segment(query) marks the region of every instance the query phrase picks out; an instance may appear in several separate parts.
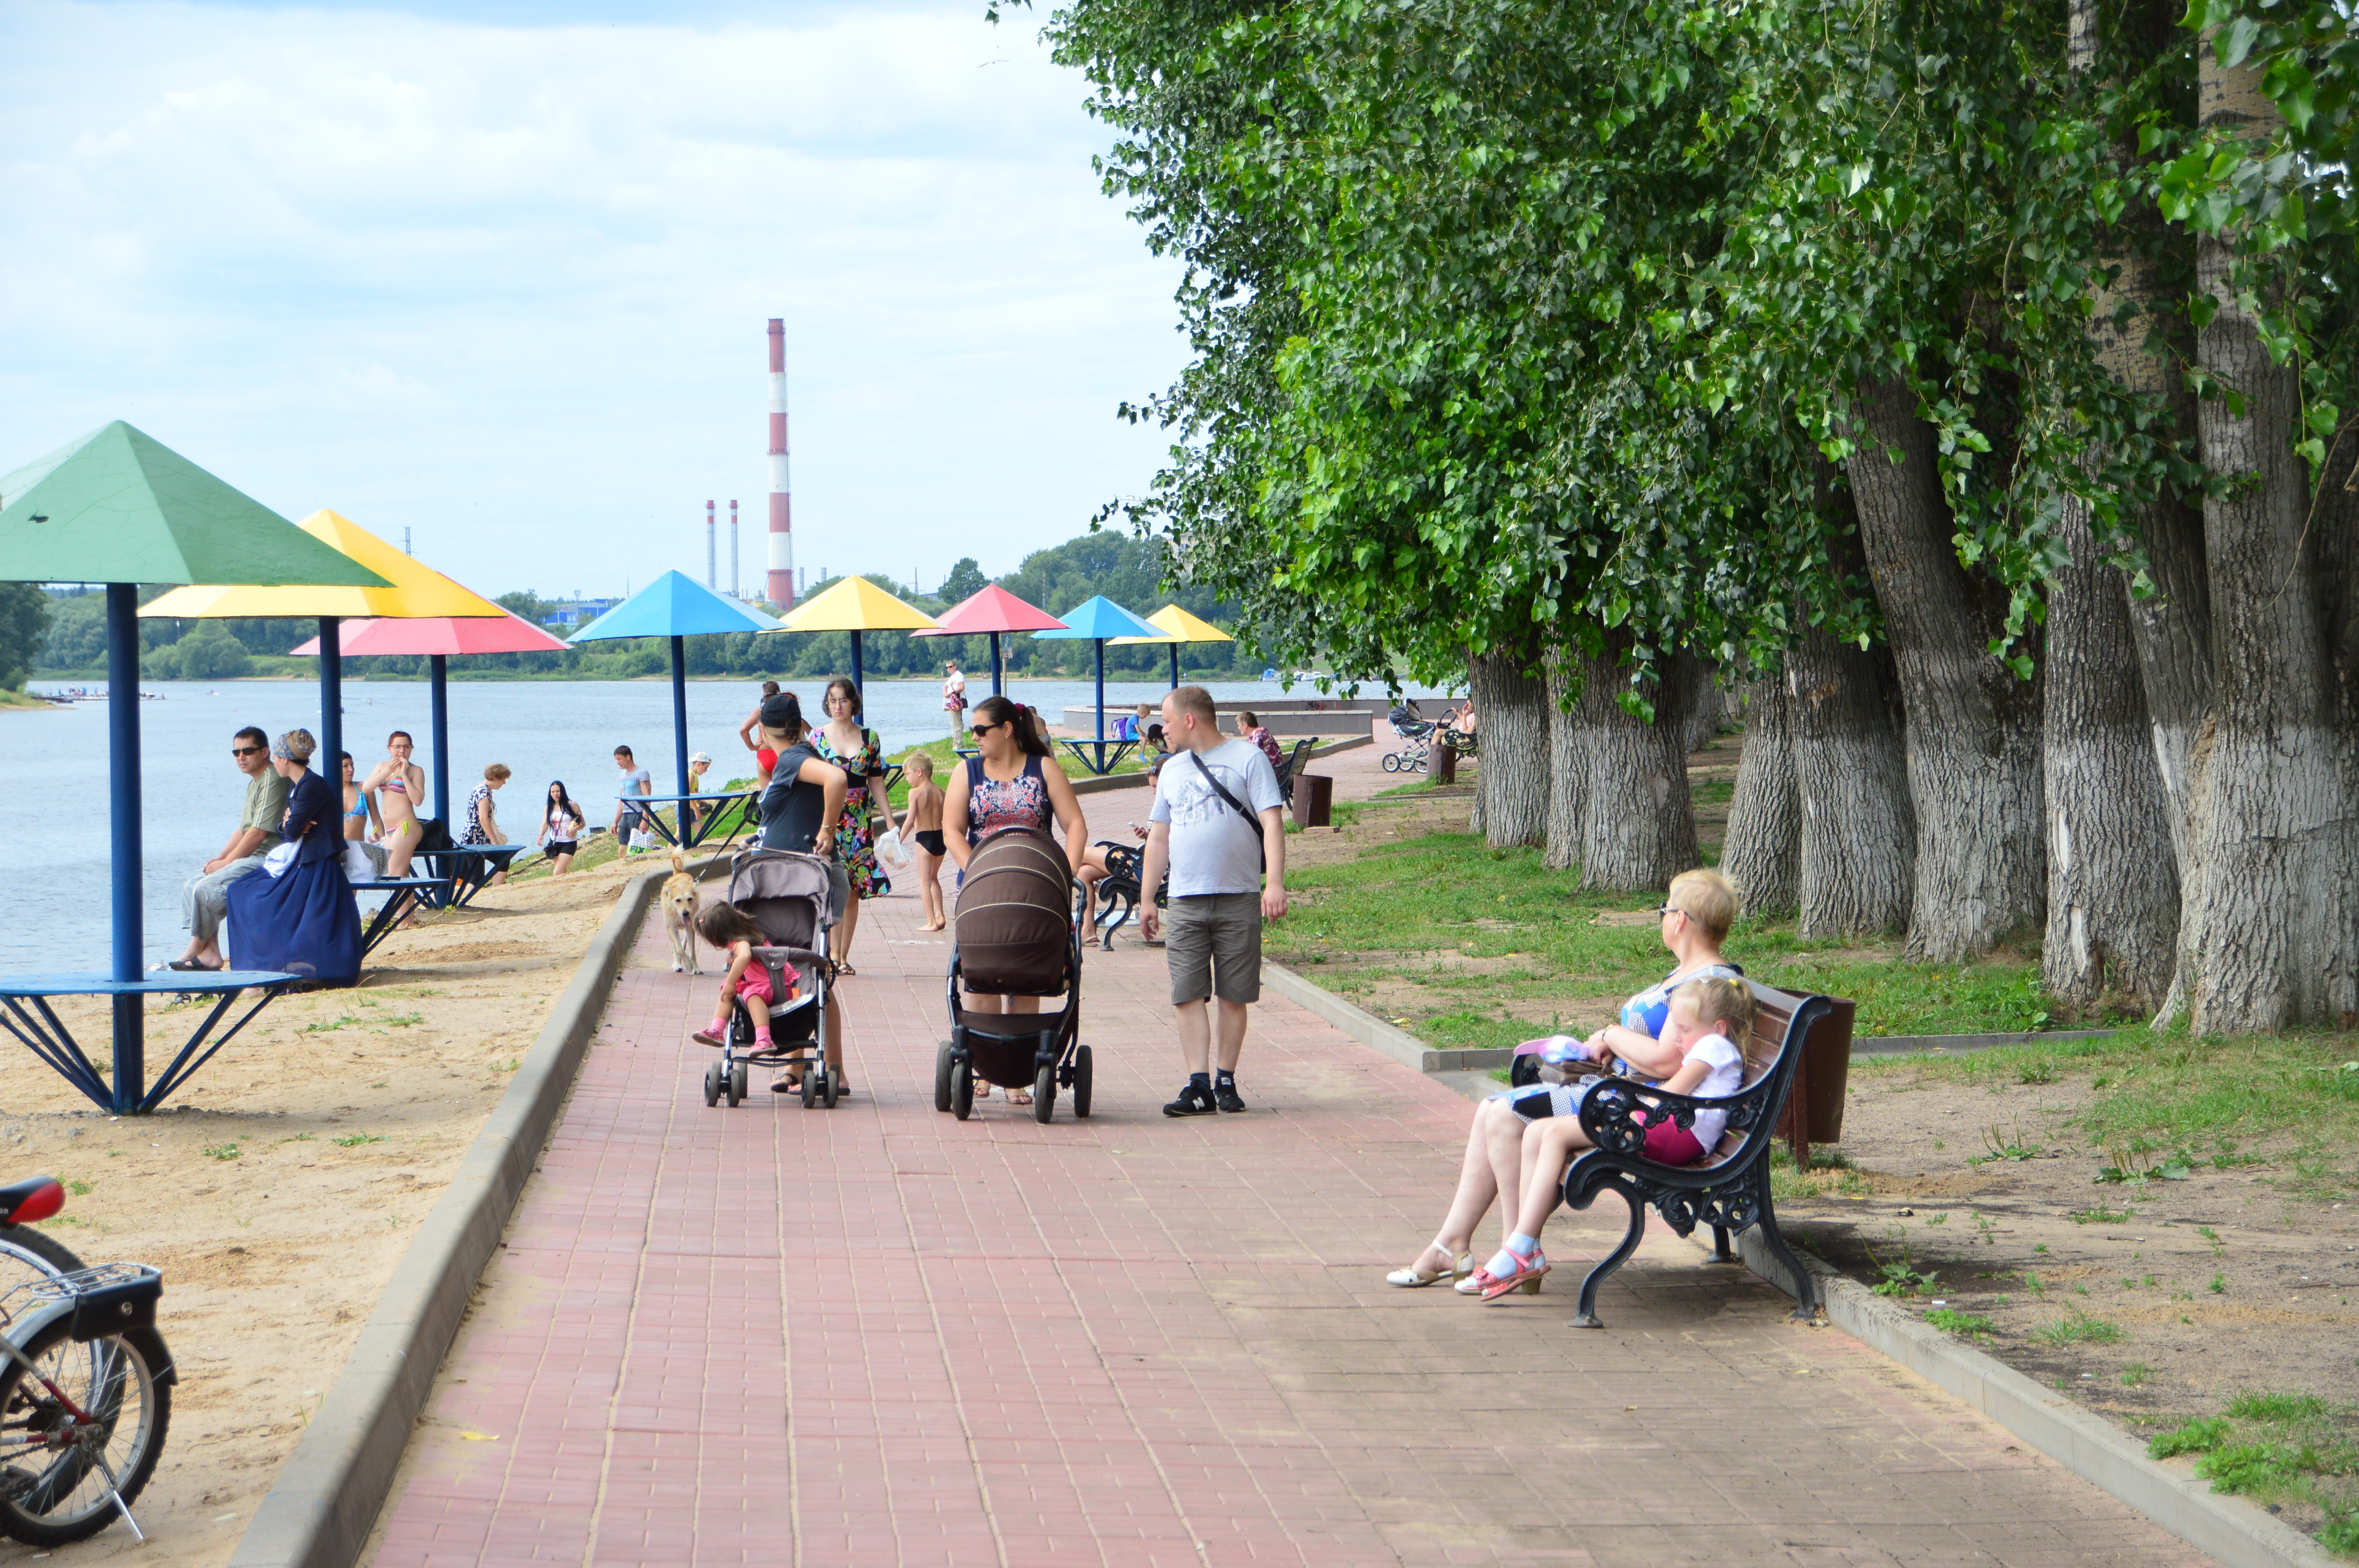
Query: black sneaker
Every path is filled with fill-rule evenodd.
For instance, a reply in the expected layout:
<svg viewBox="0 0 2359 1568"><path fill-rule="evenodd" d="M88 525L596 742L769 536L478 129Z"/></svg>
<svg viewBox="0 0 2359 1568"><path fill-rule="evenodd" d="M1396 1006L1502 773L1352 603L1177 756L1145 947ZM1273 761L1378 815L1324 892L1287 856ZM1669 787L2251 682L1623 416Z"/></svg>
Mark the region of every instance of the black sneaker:
<svg viewBox="0 0 2359 1568"><path fill-rule="evenodd" d="M1163 1108L1165 1115L1175 1118L1216 1114L1216 1106L1213 1097L1209 1091L1190 1081L1180 1092L1179 1098Z"/></svg>
<svg viewBox="0 0 2359 1568"><path fill-rule="evenodd" d="M1233 1082L1225 1083L1216 1082L1213 1093L1213 1099L1220 1111L1229 1113L1241 1113L1246 1111L1248 1108L1239 1096Z"/></svg>

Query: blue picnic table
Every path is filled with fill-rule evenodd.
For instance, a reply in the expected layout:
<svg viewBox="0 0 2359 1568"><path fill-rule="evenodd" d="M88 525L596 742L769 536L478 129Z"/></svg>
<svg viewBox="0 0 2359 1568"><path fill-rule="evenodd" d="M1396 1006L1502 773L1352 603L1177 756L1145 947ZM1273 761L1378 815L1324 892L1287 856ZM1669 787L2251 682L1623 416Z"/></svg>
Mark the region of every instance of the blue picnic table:
<svg viewBox="0 0 2359 1568"><path fill-rule="evenodd" d="M120 1114L152 1111L279 994L304 977L281 971L154 971L127 981L95 974L19 975L0 979L0 1028L4 1028L102 1109ZM107 1082L49 1005L51 997L96 996L140 1000L150 995L170 998L184 995L219 997L155 1085L142 1092L136 1076L120 1085ZM262 993L225 1032L207 1042L210 1034L244 990Z"/></svg>
<svg viewBox="0 0 2359 1568"><path fill-rule="evenodd" d="M364 957L374 952L412 906L422 901L430 905L450 896L451 882L448 877L428 876L352 883L355 896L374 892L393 893L375 913L364 933L362 952Z"/></svg>
<svg viewBox="0 0 2359 1568"><path fill-rule="evenodd" d="M1093 773L1101 776L1110 773L1140 742L1135 740L1123 741L1106 740L1078 740L1058 737L1059 742L1071 752L1077 762Z"/></svg>
<svg viewBox="0 0 2359 1568"><path fill-rule="evenodd" d="M703 842L722 816L731 814L723 808L734 802L754 802L758 791L749 789L705 794L631 795L623 797L625 805L645 808L637 814L637 820L647 823L668 843L687 850ZM686 834L678 834L652 807L668 804L683 809L689 804L714 808L687 813L694 820ZM723 848L753 822L754 814L751 808L738 814L723 843Z"/></svg>
<svg viewBox="0 0 2359 1568"><path fill-rule="evenodd" d="M423 894L430 906L463 909L495 875L506 871L510 861L529 846L514 844L506 845L470 845L419 851L414 858L426 862L435 880L450 884L445 892Z"/></svg>

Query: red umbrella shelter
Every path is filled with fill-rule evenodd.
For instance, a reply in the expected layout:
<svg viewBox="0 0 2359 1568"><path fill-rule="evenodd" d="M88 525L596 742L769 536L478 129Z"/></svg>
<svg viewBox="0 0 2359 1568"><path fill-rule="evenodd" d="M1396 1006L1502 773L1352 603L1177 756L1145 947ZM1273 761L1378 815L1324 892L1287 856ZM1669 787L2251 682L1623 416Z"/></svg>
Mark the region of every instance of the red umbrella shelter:
<svg viewBox="0 0 2359 1568"><path fill-rule="evenodd" d="M990 638L993 695L1004 695L1004 673L1000 639L1005 633L1066 630L1065 622L995 585L988 586L937 618L940 630L914 632L913 637L984 634Z"/></svg>
<svg viewBox="0 0 2359 1568"><path fill-rule="evenodd" d="M563 651L568 644L509 612L499 617L453 617L354 619L340 622L339 645L342 655L377 654L423 655L429 658L431 743L435 773L433 800L447 815L450 798L447 699L447 658L453 654ZM297 656L317 656L321 649L316 636L290 652ZM334 767L333 757L325 765Z"/></svg>

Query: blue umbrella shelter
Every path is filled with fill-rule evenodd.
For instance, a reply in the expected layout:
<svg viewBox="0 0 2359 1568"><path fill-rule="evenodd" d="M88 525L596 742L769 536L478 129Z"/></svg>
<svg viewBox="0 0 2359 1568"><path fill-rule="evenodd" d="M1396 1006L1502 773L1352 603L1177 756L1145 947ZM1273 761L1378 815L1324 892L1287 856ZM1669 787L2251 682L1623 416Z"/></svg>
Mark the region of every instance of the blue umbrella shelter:
<svg viewBox="0 0 2359 1568"><path fill-rule="evenodd" d="M685 706L685 636L779 630L778 622L702 586L677 570L669 570L569 638L571 643L660 636L669 640L675 726L676 800L680 806L681 842L691 842L685 803L689 797L688 747Z"/></svg>
<svg viewBox="0 0 2359 1568"><path fill-rule="evenodd" d="M1103 653L1106 641L1117 638L1136 638L1158 642L1165 641L1167 633L1101 595L1095 596L1059 617L1066 623L1063 629L1033 633L1037 640L1089 640L1094 643L1096 736L1088 753L1082 752L1082 743L1068 741L1067 745L1092 773L1102 775L1111 771L1136 742L1109 742L1104 734ZM1115 748L1109 759L1108 746Z"/></svg>
<svg viewBox="0 0 2359 1568"><path fill-rule="evenodd" d="M224 972L144 977L139 750L137 585L207 583L386 587L386 579L122 421L117 421L0 479L0 580L101 583L107 589L113 964L109 975L49 975L0 979L0 1024L99 1105L119 1114L149 1111L254 1016L252 1009L206 1050L206 1037L242 989L262 987L266 1000L297 978L288 974ZM220 999L153 1087L145 1083L144 998L149 993L201 992ZM113 1065L111 1082L101 1076L45 1000L65 995L105 995L112 999Z"/></svg>

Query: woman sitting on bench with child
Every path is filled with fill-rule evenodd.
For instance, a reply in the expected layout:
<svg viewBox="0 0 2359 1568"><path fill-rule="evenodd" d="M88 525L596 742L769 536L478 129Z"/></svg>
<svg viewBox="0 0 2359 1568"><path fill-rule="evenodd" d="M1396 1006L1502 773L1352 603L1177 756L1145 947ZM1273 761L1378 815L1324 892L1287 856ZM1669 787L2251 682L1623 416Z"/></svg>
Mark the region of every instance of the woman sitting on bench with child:
<svg viewBox="0 0 2359 1568"><path fill-rule="evenodd" d="M1410 1266L1388 1273L1387 1282L1410 1289L1451 1279L1462 1294L1499 1293L1516 1285L1536 1291L1540 1269L1517 1271L1506 1284L1489 1268L1476 1269L1472 1253L1475 1228L1496 1199L1502 1207L1503 1254L1514 1254L1519 1240L1537 1257L1535 1235L1516 1228L1531 1199L1552 1210L1570 1152L1585 1146L1576 1113L1594 1077L1564 1084L1538 1084L1493 1095L1476 1107L1455 1195L1438 1236ZM1580 1044L1579 1054L1608 1070L1672 1092L1734 1093L1735 1087L1680 1091L1671 1083L1693 1069L1688 1048L1702 1042L1664 1039L1673 993L1693 981L1742 976L1720 953L1738 910L1735 891L1717 871L1699 868L1674 878L1658 914L1660 940L1678 960L1669 976L1625 1002L1618 1023L1606 1025ZM1667 1134L1680 1130L1669 1124L1649 1133L1647 1154L1669 1163L1690 1162L1702 1150L1678 1160ZM1539 1170L1545 1148L1561 1143L1553 1177ZM1570 1129L1541 1139L1549 1122L1560 1119ZM1716 1085L1719 1078L1707 1072L1696 1081Z"/></svg>

